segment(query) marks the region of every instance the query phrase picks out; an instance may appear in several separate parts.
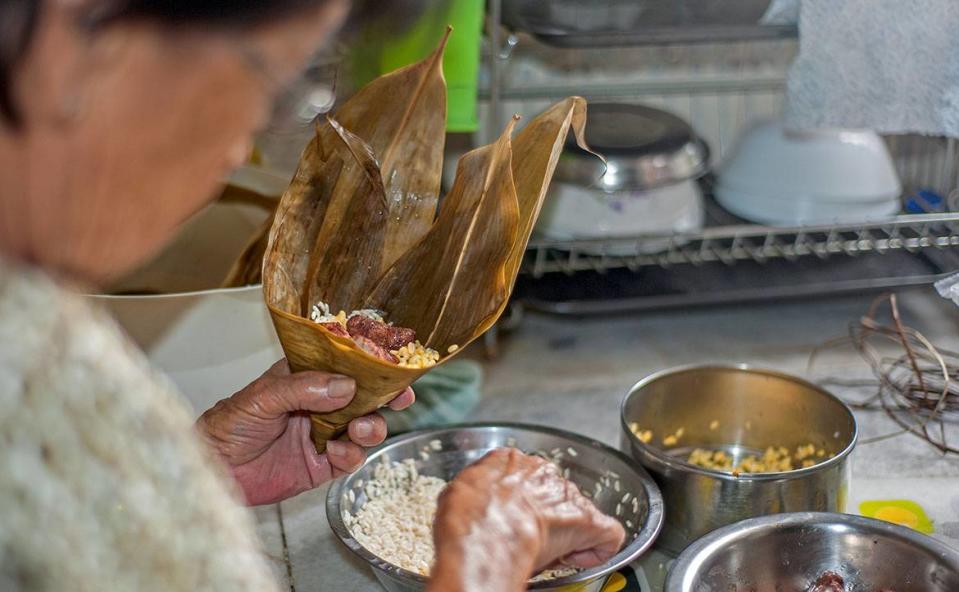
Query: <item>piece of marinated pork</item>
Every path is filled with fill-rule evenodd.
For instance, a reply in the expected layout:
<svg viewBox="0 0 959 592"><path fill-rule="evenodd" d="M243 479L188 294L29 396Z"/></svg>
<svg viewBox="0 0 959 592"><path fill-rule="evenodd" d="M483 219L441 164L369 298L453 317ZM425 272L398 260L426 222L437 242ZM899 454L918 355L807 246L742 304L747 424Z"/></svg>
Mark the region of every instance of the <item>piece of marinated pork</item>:
<svg viewBox="0 0 959 592"><path fill-rule="evenodd" d="M398 363L398 359L390 352L373 341L361 335L357 335L352 337L356 345L368 353L378 358L395 364Z"/></svg>
<svg viewBox="0 0 959 592"><path fill-rule="evenodd" d="M416 336L414 329L394 326L363 315L355 315L347 320L347 331L349 335L355 338L359 336L367 338L388 351L397 350L414 341Z"/></svg>
<svg viewBox="0 0 959 592"><path fill-rule="evenodd" d="M334 321L330 322L322 322L318 324L326 329L332 333L336 335L349 338L350 336L346 329L339 322Z"/></svg>

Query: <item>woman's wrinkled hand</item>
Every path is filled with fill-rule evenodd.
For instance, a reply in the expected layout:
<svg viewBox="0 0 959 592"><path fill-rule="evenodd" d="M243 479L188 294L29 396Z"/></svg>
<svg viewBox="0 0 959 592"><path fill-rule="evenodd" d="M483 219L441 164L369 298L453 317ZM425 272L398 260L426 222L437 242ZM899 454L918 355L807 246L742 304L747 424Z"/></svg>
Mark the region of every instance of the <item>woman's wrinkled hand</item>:
<svg viewBox="0 0 959 592"><path fill-rule="evenodd" d="M201 436L214 450L230 470L250 505L274 503L314 488L335 477L356 470L366 459L364 448L380 444L387 435L386 423L378 413L352 420L348 428L349 441L329 441L325 454L318 454L310 438L310 412L325 413L345 407L355 395L355 381L348 377L312 371L291 373L286 360L280 360L258 379L231 397L220 401L198 419L197 428ZM404 409L414 402L413 390L407 389L388 405L394 410Z"/></svg>
<svg viewBox="0 0 959 592"><path fill-rule="evenodd" d="M453 480L440 497L434 527L434 536L437 555L429 590L484 590L502 592L526 589L526 580L539 571L557 564L585 568L601 564L618 552L625 538L625 531L618 521L602 513L570 482L563 478L558 467L540 458L524 454L514 449L497 449L463 471Z"/></svg>

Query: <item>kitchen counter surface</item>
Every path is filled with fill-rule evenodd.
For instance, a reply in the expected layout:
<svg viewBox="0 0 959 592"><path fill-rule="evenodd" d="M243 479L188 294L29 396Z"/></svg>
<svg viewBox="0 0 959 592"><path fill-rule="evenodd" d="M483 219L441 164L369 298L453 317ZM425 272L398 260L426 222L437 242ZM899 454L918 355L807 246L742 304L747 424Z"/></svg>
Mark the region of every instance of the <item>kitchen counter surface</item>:
<svg viewBox="0 0 959 592"><path fill-rule="evenodd" d="M849 347L829 349L820 355L811 371L807 371L811 351L831 338L840 336L867 310L872 295L743 306L651 313L628 317L593 318L578 320L528 315L515 332L503 338L499 359L488 363L482 402L471 420L506 420L545 424L585 434L615 446L618 442L618 406L625 392L642 377L664 368L693 363L747 363L793 373L811 379L869 377L868 367ZM959 548L959 457L944 457L920 439L905 435L870 443L869 439L895 432L897 427L881 412L857 411L861 442L852 455L853 479L849 511L856 512L861 501L903 499L918 503L934 523L935 536ZM257 510L258 524L278 574L295 592L330 590L345 592L380 590L372 574L335 540L325 518L326 486L276 506ZM937 346L959 351L959 308L935 295L930 288L900 293L900 309L905 323L923 332ZM841 397L857 396L850 389L832 388ZM953 425L955 440L959 441L959 426Z"/></svg>

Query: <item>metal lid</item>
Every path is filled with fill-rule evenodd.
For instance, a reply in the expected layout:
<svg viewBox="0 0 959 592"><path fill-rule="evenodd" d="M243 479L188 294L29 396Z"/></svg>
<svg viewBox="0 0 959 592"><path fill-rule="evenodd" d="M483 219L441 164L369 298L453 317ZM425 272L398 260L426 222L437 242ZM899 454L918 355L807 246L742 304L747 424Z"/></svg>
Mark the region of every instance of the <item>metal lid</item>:
<svg viewBox="0 0 959 592"><path fill-rule="evenodd" d="M558 181L607 191L640 190L675 183L706 174L708 167L708 148L696 135L692 128L680 118L665 111L645 106L613 103L589 103L586 140L591 149L607 158L607 166L594 156L581 149L572 141L568 142L557 166L556 177Z"/></svg>

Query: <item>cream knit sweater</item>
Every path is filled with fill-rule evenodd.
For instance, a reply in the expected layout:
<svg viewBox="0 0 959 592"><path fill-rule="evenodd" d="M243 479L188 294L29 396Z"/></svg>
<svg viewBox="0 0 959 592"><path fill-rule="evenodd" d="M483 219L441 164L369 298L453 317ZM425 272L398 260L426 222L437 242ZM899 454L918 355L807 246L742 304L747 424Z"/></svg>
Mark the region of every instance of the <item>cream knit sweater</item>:
<svg viewBox="0 0 959 592"><path fill-rule="evenodd" d="M251 517L194 437L190 416L173 388L151 369L142 354L123 335L110 318L37 271L0 263L0 591L36 590L67 591L272 591L278 588L256 542Z"/></svg>

